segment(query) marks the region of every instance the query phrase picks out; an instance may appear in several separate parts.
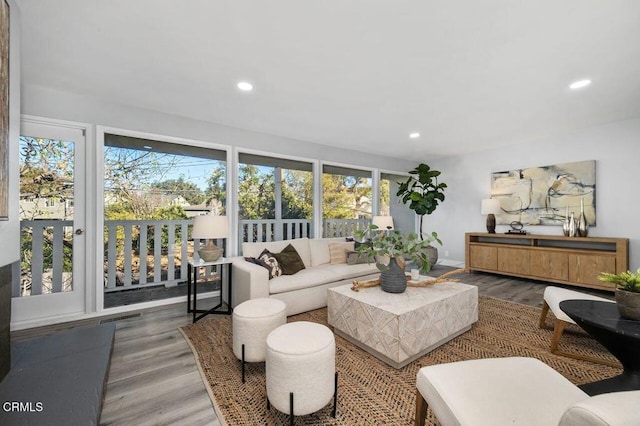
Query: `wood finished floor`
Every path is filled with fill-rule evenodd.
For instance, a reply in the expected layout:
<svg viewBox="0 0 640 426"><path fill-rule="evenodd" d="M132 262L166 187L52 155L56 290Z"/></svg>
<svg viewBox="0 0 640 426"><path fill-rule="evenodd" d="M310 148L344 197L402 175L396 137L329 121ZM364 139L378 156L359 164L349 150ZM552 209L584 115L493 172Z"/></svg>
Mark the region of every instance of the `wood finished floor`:
<svg viewBox="0 0 640 426"><path fill-rule="evenodd" d="M183 303L138 312L127 318L115 319L116 329L114 349L100 424L111 425L220 425L198 370L193 354L178 329L190 323L192 317L186 313L186 307ZM460 281L478 286L479 294L533 306L541 307L543 289L550 284L481 273L457 275ZM74 326L96 323L95 319L70 324L45 327L13 333L11 339L16 340L47 334ZM436 266L430 275L437 276L452 269L444 266ZM575 288L577 290L612 298L612 294Z"/></svg>

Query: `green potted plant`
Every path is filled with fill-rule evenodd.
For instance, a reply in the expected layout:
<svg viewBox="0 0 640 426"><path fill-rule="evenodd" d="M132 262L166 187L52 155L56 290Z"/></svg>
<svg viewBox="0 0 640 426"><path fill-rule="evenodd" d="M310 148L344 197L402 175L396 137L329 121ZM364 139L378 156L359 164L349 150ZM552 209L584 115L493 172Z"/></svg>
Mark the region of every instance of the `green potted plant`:
<svg viewBox="0 0 640 426"><path fill-rule="evenodd" d="M377 225L370 225L365 229L354 232L360 241L364 241L368 234L372 236L370 240L359 245L355 250L361 255L366 255L371 262L375 261L377 268L381 271L380 282L381 288L385 291L393 293L402 293L406 288L406 278L403 265L398 266L398 258L403 263L405 258L410 258L421 272L426 274L430 271L431 265L423 249L434 242L442 243L435 232L420 238L416 232L405 234L397 230L379 231ZM388 263L384 263L388 258Z"/></svg>
<svg viewBox="0 0 640 426"><path fill-rule="evenodd" d="M634 320L640 320L640 267L635 273L628 271L617 274L607 273L601 273L598 278L601 281L616 284L616 289L615 298L620 314L624 318Z"/></svg>
<svg viewBox="0 0 640 426"><path fill-rule="evenodd" d="M402 197L402 201L419 216L419 228L420 238L423 239L423 219L425 215L432 214L441 202L445 200L444 190L448 186L444 183L438 182L438 177L442 172L433 169L427 164L421 163L414 169L409 172L411 176L404 182L398 182L399 186L396 195ZM431 265L436 263L438 255L437 248L428 245L427 256Z"/></svg>

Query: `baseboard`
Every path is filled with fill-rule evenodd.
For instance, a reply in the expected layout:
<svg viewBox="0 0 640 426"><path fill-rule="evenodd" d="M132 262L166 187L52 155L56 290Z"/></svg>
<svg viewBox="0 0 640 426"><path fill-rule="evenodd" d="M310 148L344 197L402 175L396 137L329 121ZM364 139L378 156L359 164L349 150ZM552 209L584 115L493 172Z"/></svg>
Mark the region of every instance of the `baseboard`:
<svg viewBox="0 0 640 426"><path fill-rule="evenodd" d="M104 309L98 312L88 313L74 313L52 317L40 318L32 320L18 321L11 323L11 331L17 331L37 327L75 321L105 317L117 314L143 310L168 305L180 303L186 303L187 296L181 296L177 297L128 305ZM220 290L211 292L198 294L198 300L220 296Z"/></svg>
<svg viewBox="0 0 640 426"><path fill-rule="evenodd" d="M457 260L451 259L439 259L437 263L438 265L449 266L459 268L463 268L465 267L465 263L466 262Z"/></svg>

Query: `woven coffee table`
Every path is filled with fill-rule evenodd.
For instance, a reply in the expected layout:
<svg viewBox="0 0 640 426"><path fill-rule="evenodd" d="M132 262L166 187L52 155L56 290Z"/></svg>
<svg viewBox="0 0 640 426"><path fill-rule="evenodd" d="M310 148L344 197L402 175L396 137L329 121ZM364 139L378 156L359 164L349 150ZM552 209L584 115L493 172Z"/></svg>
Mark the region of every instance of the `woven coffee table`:
<svg viewBox="0 0 640 426"><path fill-rule="evenodd" d="M328 289L328 323L333 326L335 333L370 353L395 368L401 368L416 359L470 329L473 323L478 322L478 294L477 287L457 282L449 282L427 287L408 287L404 293L397 294L384 292L378 287L363 288L357 292L351 291L351 284Z"/></svg>

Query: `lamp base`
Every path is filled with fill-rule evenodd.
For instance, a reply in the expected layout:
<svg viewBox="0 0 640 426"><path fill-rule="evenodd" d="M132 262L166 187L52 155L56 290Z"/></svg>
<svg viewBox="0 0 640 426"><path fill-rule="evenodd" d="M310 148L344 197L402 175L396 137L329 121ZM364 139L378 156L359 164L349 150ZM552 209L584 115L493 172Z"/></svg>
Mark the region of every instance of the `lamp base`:
<svg viewBox="0 0 640 426"><path fill-rule="evenodd" d="M223 249L219 248L211 243L199 249L198 248L198 253L201 260L205 262L213 262L217 260L221 257L223 253Z"/></svg>
<svg viewBox="0 0 640 426"><path fill-rule="evenodd" d="M488 214L487 217L486 224L487 232L489 233L493 233L495 234L496 223L496 219L494 214Z"/></svg>

